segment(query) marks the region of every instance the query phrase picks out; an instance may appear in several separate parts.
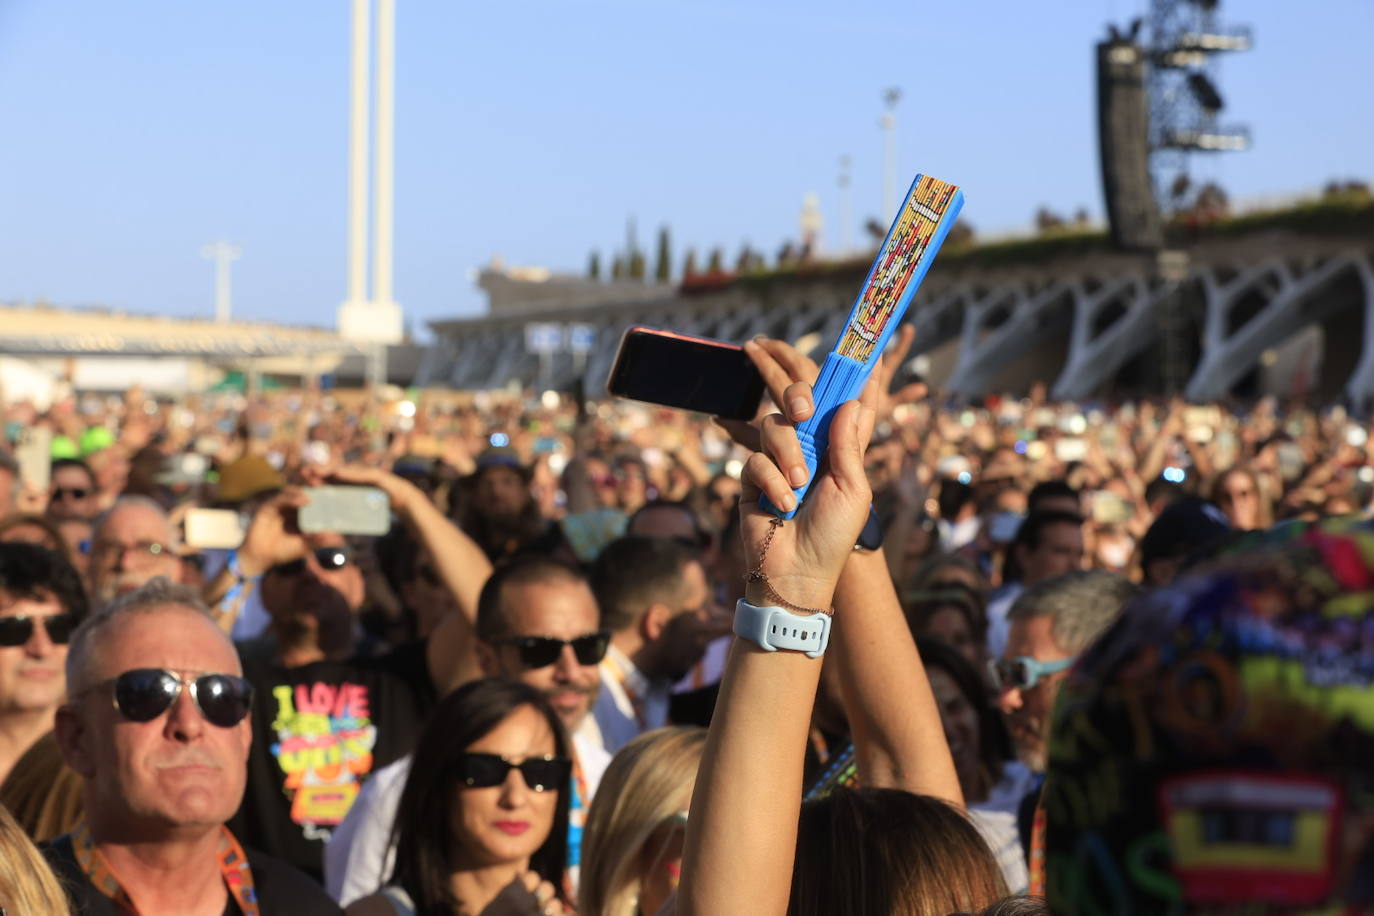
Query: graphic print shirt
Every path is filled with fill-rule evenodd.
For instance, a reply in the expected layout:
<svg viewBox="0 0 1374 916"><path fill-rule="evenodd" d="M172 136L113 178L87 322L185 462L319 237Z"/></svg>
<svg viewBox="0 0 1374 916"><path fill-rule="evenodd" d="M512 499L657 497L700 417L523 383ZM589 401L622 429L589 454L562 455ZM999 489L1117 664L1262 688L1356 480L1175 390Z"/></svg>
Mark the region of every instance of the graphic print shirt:
<svg viewBox="0 0 1374 916"><path fill-rule="evenodd" d="M253 744L249 759L247 792L231 827L245 842L284 860L321 881L324 841L343 819L370 773L408 754L435 697L425 657L425 642L416 642L379 658L360 658L344 662L323 661L292 668L244 657L244 676L254 685Z"/></svg>

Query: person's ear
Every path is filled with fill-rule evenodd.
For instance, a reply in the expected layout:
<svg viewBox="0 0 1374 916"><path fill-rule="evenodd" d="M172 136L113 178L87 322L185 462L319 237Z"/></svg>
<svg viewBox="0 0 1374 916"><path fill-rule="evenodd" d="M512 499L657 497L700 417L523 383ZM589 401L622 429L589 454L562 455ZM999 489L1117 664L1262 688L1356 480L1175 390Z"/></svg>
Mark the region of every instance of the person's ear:
<svg viewBox="0 0 1374 916"><path fill-rule="evenodd" d="M651 604L644 614L641 623L641 635L646 642L652 643L659 639L671 618L672 612L666 604L656 602Z"/></svg>
<svg viewBox="0 0 1374 916"><path fill-rule="evenodd" d="M475 652L478 665L483 677L496 677L501 675L499 660L496 648L483 640L475 640Z"/></svg>
<svg viewBox="0 0 1374 916"><path fill-rule="evenodd" d="M95 756L90 748L91 732L73 706L65 704L57 709L54 725L54 732L57 743L64 759L69 767L83 777L89 779L95 775Z"/></svg>

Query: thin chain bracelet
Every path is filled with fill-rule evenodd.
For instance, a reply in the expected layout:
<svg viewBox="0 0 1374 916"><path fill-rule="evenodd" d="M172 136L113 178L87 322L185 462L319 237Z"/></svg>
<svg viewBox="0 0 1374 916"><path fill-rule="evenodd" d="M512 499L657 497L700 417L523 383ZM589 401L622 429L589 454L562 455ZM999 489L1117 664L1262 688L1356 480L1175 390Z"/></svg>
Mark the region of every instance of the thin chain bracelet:
<svg viewBox="0 0 1374 916"><path fill-rule="evenodd" d="M778 593L762 569L762 565L776 532L784 523L782 519L775 517L770 520L770 528L761 546L758 562L754 569L747 573L745 579L746 583L761 583L769 596L786 609L806 614L824 614L833 616L834 608L808 608L791 603Z"/></svg>

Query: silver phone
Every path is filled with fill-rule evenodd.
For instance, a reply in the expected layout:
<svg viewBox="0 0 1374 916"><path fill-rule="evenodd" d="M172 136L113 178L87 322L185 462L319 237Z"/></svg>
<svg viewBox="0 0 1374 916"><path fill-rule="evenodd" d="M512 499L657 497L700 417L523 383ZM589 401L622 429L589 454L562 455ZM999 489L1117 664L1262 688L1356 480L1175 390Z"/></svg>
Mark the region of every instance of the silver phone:
<svg viewBox="0 0 1374 916"><path fill-rule="evenodd" d="M306 533L331 532L348 535L361 535L380 536L386 534L391 525L390 504L385 492L378 488L365 486L324 486L304 489L309 503L300 509L298 517L300 530Z"/></svg>

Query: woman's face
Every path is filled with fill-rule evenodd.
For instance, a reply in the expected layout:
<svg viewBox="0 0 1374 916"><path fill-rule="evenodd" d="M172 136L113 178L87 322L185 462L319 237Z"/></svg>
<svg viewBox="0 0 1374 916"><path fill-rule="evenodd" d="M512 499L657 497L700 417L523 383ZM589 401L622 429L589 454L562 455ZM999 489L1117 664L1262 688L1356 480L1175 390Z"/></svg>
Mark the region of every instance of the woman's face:
<svg viewBox="0 0 1374 916"><path fill-rule="evenodd" d="M945 607L936 611L927 619L924 634L941 639L970 661L976 670L980 670L983 663L981 647L975 639L964 614L957 607Z"/></svg>
<svg viewBox="0 0 1374 916"><path fill-rule="evenodd" d="M968 787L973 785L978 770L981 752L977 711L973 707L950 675L943 669L931 666L926 671L940 714L946 737L962 787Z"/></svg>
<svg viewBox="0 0 1374 916"><path fill-rule="evenodd" d="M459 785L455 796L453 829L459 844L461 865L467 867L519 863L525 869L528 858L543 845L551 830L560 795L558 791L535 792L527 786L519 770L511 769L501 784L483 789ZM531 706L522 706L511 713L490 732L467 748L468 752L494 754L518 764L528 758L556 754L554 735L546 719Z"/></svg>

